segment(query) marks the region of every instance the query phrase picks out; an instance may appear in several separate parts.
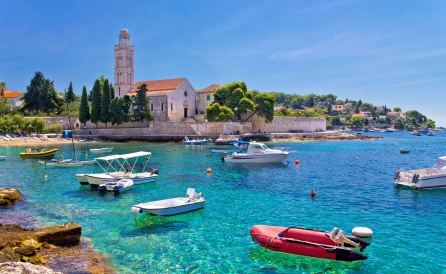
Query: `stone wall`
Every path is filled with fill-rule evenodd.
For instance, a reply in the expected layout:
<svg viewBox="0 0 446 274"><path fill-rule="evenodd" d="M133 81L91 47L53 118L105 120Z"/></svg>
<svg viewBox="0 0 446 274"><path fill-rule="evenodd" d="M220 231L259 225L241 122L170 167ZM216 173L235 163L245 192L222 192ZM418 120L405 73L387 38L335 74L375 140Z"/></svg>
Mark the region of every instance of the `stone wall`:
<svg viewBox="0 0 446 274"><path fill-rule="evenodd" d="M276 133L299 132L321 132L326 131L326 118L312 118L290 117L274 117L272 123L266 123L262 117L251 117L248 121L252 123L252 128L253 132L263 132Z"/></svg>

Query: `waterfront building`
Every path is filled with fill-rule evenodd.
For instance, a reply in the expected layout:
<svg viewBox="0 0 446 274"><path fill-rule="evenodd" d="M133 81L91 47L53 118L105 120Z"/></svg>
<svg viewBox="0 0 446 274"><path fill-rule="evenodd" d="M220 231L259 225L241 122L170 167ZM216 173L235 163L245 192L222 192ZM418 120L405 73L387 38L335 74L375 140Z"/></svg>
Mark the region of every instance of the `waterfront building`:
<svg viewBox="0 0 446 274"><path fill-rule="evenodd" d="M139 86L143 84L147 84L147 95L149 98L149 105L151 113L155 116L155 122L172 122L189 121L194 122L195 110L195 104L196 92L190 83L186 78L179 78L175 79L153 80L136 82L131 90L128 94L130 96L135 96Z"/></svg>
<svg viewBox="0 0 446 274"><path fill-rule="evenodd" d="M197 90L196 93L196 110L195 114L205 114L206 107L210 105L211 101L212 103L214 99L214 95L215 91L222 85L217 84L213 84L201 90Z"/></svg>

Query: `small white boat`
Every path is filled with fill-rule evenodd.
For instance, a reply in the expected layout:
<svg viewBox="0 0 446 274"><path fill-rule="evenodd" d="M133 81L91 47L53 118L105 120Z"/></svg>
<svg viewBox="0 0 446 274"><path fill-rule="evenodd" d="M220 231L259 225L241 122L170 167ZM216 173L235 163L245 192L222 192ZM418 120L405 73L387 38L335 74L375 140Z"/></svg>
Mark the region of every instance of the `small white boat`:
<svg viewBox="0 0 446 274"><path fill-rule="evenodd" d="M108 182L104 184L99 185L98 190L101 191L106 191L121 192L130 188L134 185L134 182L130 179L120 179L122 180L112 182Z"/></svg>
<svg viewBox="0 0 446 274"><path fill-rule="evenodd" d="M150 202L137 204L132 206L131 211L134 213L140 213L144 212L151 215L164 216L170 216L182 214L198 210L203 209L205 205L205 201L202 193L196 193L194 188L188 188L187 193L187 198L180 197Z"/></svg>
<svg viewBox="0 0 446 274"><path fill-rule="evenodd" d="M113 148L111 147L107 148L94 148L90 149L91 152L96 153L111 153L113 150Z"/></svg>
<svg viewBox="0 0 446 274"><path fill-rule="evenodd" d="M80 167L85 165L89 165L94 163L94 161L90 160L85 160L73 159L63 159L59 160L55 159L52 159L52 161L48 162L40 160L38 161L39 163L47 166L62 167Z"/></svg>
<svg viewBox="0 0 446 274"><path fill-rule="evenodd" d="M272 149L268 148L265 144L261 143L253 142L249 142L249 144L246 152L235 152L229 155L222 152L222 160L228 162L238 162L245 163L249 162L256 163L281 162L285 160L290 156L291 152L286 151L277 149Z"/></svg>
<svg viewBox="0 0 446 274"><path fill-rule="evenodd" d="M427 188L435 188L446 187L446 156L442 156L437 159L437 163L434 167L416 170L409 170L399 169L394 175L394 184L399 185L420 189Z"/></svg>
<svg viewBox="0 0 446 274"><path fill-rule="evenodd" d="M0 161L5 161L6 160L6 156L1 156L0 154Z"/></svg>
<svg viewBox="0 0 446 274"><path fill-rule="evenodd" d="M210 139L195 139L191 140L186 136L184 140L183 139L183 144L186 145L197 145L209 143L212 140Z"/></svg>

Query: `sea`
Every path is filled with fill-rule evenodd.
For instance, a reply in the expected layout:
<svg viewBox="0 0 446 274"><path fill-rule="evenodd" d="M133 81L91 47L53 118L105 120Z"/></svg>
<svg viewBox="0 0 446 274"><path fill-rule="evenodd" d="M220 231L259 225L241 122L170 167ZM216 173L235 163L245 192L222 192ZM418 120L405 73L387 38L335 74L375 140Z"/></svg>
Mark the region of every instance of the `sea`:
<svg viewBox="0 0 446 274"><path fill-rule="evenodd" d="M371 132L363 134L384 137L374 140L295 142L273 142L266 145L294 151L286 163L270 164L224 163L218 153L212 153L209 149L213 144L198 146L186 146L179 143L142 143L138 142L120 143L74 143L77 154L92 159L98 155L89 154L89 148L114 147L113 154L121 154L136 151L151 151L149 166L160 171L157 182L135 186L123 194L101 193L77 182L74 174L102 172L100 166L86 166L78 168L54 168L46 167L31 159L20 159L18 155L25 147L0 147L0 154L8 156L8 160L0 162L0 187L12 187L20 190L24 197L12 207L0 208L0 223L15 222L30 227L50 226L73 222L82 225L82 236L89 239L97 252L109 256L111 265L120 273L446 273L446 189L418 190L394 186L393 177L398 168L413 169L432 167L440 156L446 155L446 132L437 132L435 136L416 136L406 132L381 133ZM368 257L367 261L341 262L277 253L258 246L249 235L250 228L258 224L288 227L303 227L329 231L336 227L348 234L357 226L364 226L373 230L371 244L364 252ZM205 210L169 217L154 216L131 213L131 206L140 203L176 197L185 197L188 187L203 193L206 203ZM56 146L65 159L73 156L72 144ZM401 148L409 148L411 153L401 154ZM317 194L312 198L310 194L313 189ZM142 168L144 164L138 163L135 168Z"/></svg>

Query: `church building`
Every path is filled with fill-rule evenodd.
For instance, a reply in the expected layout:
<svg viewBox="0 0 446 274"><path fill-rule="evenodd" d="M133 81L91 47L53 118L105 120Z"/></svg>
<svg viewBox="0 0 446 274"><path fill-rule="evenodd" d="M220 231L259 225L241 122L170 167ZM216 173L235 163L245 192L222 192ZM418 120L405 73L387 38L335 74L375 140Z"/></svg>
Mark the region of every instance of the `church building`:
<svg viewBox="0 0 446 274"><path fill-rule="evenodd" d="M196 92L190 83L186 78L182 78L158 80L151 80L134 82L134 47L130 43L130 32L126 29L121 29L119 36L119 44L114 46L115 54L114 83L115 97L123 97L124 95L135 96L139 86L143 84L147 85L150 111L155 117L155 122L175 122L195 120L186 118L194 118L196 110Z"/></svg>

